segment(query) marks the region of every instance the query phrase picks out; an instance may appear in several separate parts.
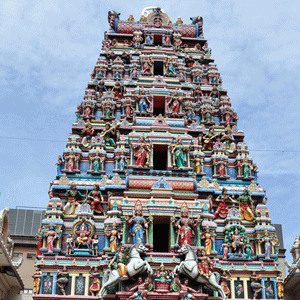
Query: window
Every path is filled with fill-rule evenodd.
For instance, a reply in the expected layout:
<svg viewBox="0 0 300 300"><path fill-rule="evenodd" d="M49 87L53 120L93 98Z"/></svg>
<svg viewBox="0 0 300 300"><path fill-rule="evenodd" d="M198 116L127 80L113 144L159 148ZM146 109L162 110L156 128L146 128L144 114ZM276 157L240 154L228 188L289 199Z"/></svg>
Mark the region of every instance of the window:
<svg viewBox="0 0 300 300"><path fill-rule="evenodd" d="M154 75L158 75L163 76L164 74L164 65L163 61L154 61Z"/></svg>
<svg viewBox="0 0 300 300"><path fill-rule="evenodd" d="M34 259L36 258L36 254L34 253L27 253L27 258Z"/></svg>
<svg viewBox="0 0 300 300"><path fill-rule="evenodd" d="M168 146L166 145L154 145L153 160L153 169L156 170L167 170L167 166L168 150Z"/></svg>
<svg viewBox="0 0 300 300"><path fill-rule="evenodd" d="M13 253L13 257L14 257L18 258L23 257L23 253Z"/></svg>

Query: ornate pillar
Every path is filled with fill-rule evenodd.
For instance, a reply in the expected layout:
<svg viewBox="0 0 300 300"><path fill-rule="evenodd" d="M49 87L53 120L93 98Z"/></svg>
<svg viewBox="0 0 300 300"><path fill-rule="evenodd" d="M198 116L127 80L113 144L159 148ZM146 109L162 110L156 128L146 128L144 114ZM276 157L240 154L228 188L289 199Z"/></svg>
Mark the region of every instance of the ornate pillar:
<svg viewBox="0 0 300 300"><path fill-rule="evenodd" d="M75 295L76 281L76 274L72 274L71 276L70 274L71 280L71 295Z"/></svg>
<svg viewBox="0 0 300 300"><path fill-rule="evenodd" d="M57 282L56 284L57 278L57 273L51 273L49 274L53 276L53 284L52 295L56 295L57 291Z"/></svg>
<svg viewBox="0 0 300 300"><path fill-rule="evenodd" d="M87 296L89 295L89 280L90 276L88 275L86 275L85 278L85 290L84 295Z"/></svg>

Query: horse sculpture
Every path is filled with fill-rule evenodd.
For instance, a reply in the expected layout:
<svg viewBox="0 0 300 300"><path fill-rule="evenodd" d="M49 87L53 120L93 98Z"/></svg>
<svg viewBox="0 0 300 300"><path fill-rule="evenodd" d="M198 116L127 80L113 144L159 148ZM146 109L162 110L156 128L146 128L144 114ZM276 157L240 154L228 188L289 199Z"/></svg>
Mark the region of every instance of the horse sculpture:
<svg viewBox="0 0 300 300"><path fill-rule="evenodd" d="M227 299L225 294L221 286L217 282L220 276L219 277L217 272L211 274L209 278L208 279L200 274L199 270L198 269L196 253L195 252L190 245L185 244L178 250L179 254L180 254L185 256L184 261L183 261L178 265L174 268L173 273L172 271L174 277L176 273L184 274L196 281L196 282L203 283L209 288L210 288L215 291L217 291L222 298L222 300L226 300Z"/></svg>
<svg viewBox="0 0 300 300"><path fill-rule="evenodd" d="M134 245L131 249L129 253L129 258L127 266L127 273L128 277L132 277L138 274L140 274L146 271L152 275L153 271L150 265L146 261L141 258L141 254L145 254L148 250L141 242ZM103 299L103 295L105 290L117 284L121 281L127 278L122 278L119 274L118 270L109 270L109 269L105 271L103 278L102 287L99 293L99 299Z"/></svg>

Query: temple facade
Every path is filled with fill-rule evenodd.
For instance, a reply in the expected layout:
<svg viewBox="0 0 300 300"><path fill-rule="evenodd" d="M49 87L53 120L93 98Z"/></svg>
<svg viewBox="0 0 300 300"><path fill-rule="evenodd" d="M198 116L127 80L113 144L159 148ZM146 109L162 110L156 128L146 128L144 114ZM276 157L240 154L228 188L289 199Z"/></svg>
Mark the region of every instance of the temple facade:
<svg viewBox="0 0 300 300"><path fill-rule="evenodd" d="M143 10L141 17L136 20L132 15L122 21L118 12L108 12L109 29L105 34L100 54L87 85L82 102L78 104L75 121L64 149L56 164L57 176L51 183L48 206L37 237L39 242L34 281L34 299L187 299L283 299L280 263L278 259L278 239L270 218L265 191L257 182L258 167L250 156L243 132L237 125L238 117L232 106L204 34L202 17L192 17L190 24L184 24L180 18L174 23L161 8L151 7Z"/></svg>

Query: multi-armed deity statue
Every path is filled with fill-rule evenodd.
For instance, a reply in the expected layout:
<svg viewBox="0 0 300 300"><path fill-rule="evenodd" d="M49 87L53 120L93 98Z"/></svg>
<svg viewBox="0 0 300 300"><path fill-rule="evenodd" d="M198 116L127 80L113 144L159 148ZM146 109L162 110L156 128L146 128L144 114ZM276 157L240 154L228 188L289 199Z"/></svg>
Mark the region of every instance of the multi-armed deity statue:
<svg viewBox="0 0 300 300"><path fill-rule="evenodd" d="M204 34L202 17L191 17L191 24L184 24L182 19L171 20L162 8L152 7L144 10L140 19L131 15L125 20L120 20L120 13L113 11L108 12L109 29L105 34L100 54L86 88L82 102L77 108L75 120L65 148L58 161L56 178L52 181L49 192L50 198L39 235L39 252L35 277L35 300L41 295L53 300L58 295L85 299L94 296L110 299L211 299L215 297L238 299L260 298L265 299L279 299L276 288L280 270L278 259L278 240L266 206L265 190L257 184L257 167L250 156L243 132L237 126L238 117L234 111Z"/></svg>

